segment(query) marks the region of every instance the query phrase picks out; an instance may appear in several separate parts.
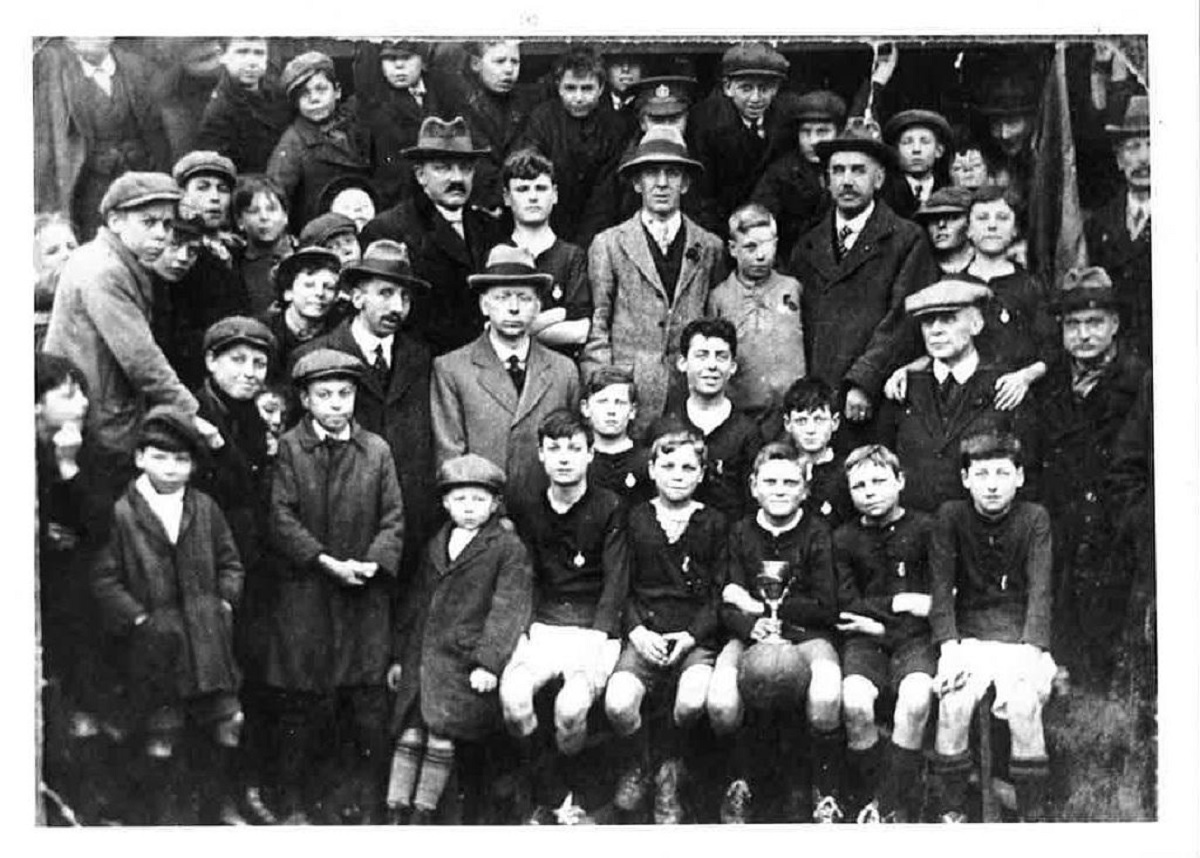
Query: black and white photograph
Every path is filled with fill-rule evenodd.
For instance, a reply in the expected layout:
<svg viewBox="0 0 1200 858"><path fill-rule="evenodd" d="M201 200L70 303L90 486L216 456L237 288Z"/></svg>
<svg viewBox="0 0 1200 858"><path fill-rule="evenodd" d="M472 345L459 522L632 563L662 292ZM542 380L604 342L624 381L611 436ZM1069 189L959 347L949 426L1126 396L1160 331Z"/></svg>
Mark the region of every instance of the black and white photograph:
<svg viewBox="0 0 1200 858"><path fill-rule="evenodd" d="M405 848L390 826L493 827L513 849L624 848L605 827L637 826L648 851L673 848L660 826L679 825L688 852L738 849L724 825L750 826L745 848L826 849L996 848L1007 837L1036 854L1082 841L1089 853L1196 854L1197 766L1197 122L1197 10L1158 2L1142 22L1133 14L969 15L969 3L857 16L854 10L687 9L488 7L319 9L296 21L261 10L163 8L161 21L92 12L85 27L45 16L11 44L20 63L16 157L33 154L32 201L18 195L9 216L34 242L33 352L17 311L5 347L24 379L32 353L36 462L14 459L12 543L33 542L8 638L17 654L17 827L156 830L244 828L370 827L372 848ZM524 826L599 826L575 844L512 838ZM866 842L807 826L880 826ZM272 834L246 831L226 848L270 848ZM432 831L406 841L437 849Z"/></svg>

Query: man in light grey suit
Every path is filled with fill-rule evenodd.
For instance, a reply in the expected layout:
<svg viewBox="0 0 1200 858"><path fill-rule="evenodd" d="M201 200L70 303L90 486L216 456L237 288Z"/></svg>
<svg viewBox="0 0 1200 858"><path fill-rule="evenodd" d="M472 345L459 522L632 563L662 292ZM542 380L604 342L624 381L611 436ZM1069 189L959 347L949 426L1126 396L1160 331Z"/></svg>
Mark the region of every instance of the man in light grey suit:
<svg viewBox="0 0 1200 858"><path fill-rule="evenodd" d="M553 277L537 272L533 257L525 250L501 244L492 249L484 273L468 276L469 287L479 294L480 309L489 322L484 332L474 341L434 360L431 396L433 430L437 464L466 453L479 454L503 468L507 475L505 499L509 506L537 499L547 486L544 470L537 459L538 427L544 417L559 408L577 408L580 398L579 373L571 360L539 344L529 333L530 325L541 309L543 294L553 287Z"/></svg>
<svg viewBox="0 0 1200 858"><path fill-rule="evenodd" d="M637 146L626 154L618 170L620 178L630 181L643 200L641 210L628 220L597 235L589 249L589 278L592 284L594 309L590 335L581 359L585 376L602 364L631 366L639 393L639 409L632 432L640 434L663 412L672 383L679 380L672 364L677 353L680 333L687 323L702 316L710 290L725 277L722 241L680 212L681 199L701 165L689 156L678 130L668 127L651 127Z"/></svg>

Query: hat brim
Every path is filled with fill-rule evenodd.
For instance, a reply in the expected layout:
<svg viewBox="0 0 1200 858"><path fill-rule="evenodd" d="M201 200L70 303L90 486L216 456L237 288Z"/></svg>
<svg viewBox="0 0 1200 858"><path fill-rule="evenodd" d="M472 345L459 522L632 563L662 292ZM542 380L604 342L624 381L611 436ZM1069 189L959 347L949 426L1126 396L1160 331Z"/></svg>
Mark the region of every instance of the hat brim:
<svg viewBox="0 0 1200 858"><path fill-rule="evenodd" d="M412 160L474 160L491 154L491 150L486 148L463 150L456 150L418 146L414 146L401 150L402 157Z"/></svg>
<svg viewBox="0 0 1200 858"><path fill-rule="evenodd" d="M204 165L189 170L180 174L176 181L181 187L192 178L197 176L206 175L216 176L227 179L232 184L236 183L236 173L224 169L208 165Z"/></svg>
<svg viewBox="0 0 1200 858"><path fill-rule="evenodd" d="M311 371L302 376L292 378L295 387L302 387L317 381L335 379L345 379L360 383L363 375L362 370L343 367Z"/></svg>
<svg viewBox="0 0 1200 858"><path fill-rule="evenodd" d="M699 161L689 158L664 154L647 154L640 156L634 157L619 166L618 175L623 178L631 171L641 166L652 164L672 164L684 167L696 173L704 172L703 165Z"/></svg>
<svg viewBox="0 0 1200 858"><path fill-rule="evenodd" d="M787 72L776 69L759 69L741 69L723 72L722 77L727 78L750 77L763 77L776 78L783 81L787 76Z"/></svg>
<svg viewBox="0 0 1200 858"><path fill-rule="evenodd" d="M935 113L926 111L913 111L897 115L885 125L882 136L886 143L893 146L902 133L909 128L916 127L925 127L933 129L942 144L948 145L952 137L952 131L950 125L943 117Z"/></svg>
<svg viewBox="0 0 1200 858"><path fill-rule="evenodd" d="M553 287L554 279L551 274L538 272L536 273L504 274L489 274L485 273L468 275L468 285L470 289L477 292L498 286L529 286L541 291L548 290Z"/></svg>
<svg viewBox="0 0 1200 858"><path fill-rule="evenodd" d="M218 340L204 345L203 349L204 353L215 352L219 353L227 350L237 345L246 345L261 350L273 359L277 347L271 342L253 336L240 334Z"/></svg>
<svg viewBox="0 0 1200 858"><path fill-rule="evenodd" d="M414 276L400 273L387 269L376 267L370 259L342 269L340 276L345 285L352 287L364 279L383 279L402 286L427 291L431 291L432 287L430 283Z"/></svg>
<svg viewBox="0 0 1200 858"><path fill-rule="evenodd" d="M118 203L111 203L102 214L114 211L120 211L137 208L157 202L171 202L178 203L182 198L182 192L176 193L166 190L144 194Z"/></svg>
<svg viewBox="0 0 1200 858"><path fill-rule="evenodd" d="M915 310L907 310L907 315L914 318L939 313L956 312L960 310L972 307L977 307L984 299L977 301L962 303L948 303L925 306Z"/></svg>
<svg viewBox="0 0 1200 858"><path fill-rule="evenodd" d="M456 480L439 482L438 487L439 493L444 494L449 491L458 488L466 488L471 487L484 489L495 495L503 494L504 486L480 480L465 480Z"/></svg>
<svg viewBox="0 0 1200 858"><path fill-rule="evenodd" d="M943 215L956 215L965 216L969 214L969 210L966 208L947 206L936 206L923 209L919 209L911 215L914 219L919 218L931 218Z"/></svg>
<svg viewBox="0 0 1200 858"><path fill-rule="evenodd" d="M893 148L879 141L867 138L858 139L850 138L834 138L836 139L818 142L814 148L820 160L824 163L828 161L832 155L841 152L857 152L868 155L874 158L886 167L895 168L898 164L898 156Z"/></svg>
<svg viewBox="0 0 1200 858"><path fill-rule="evenodd" d="M1148 125L1143 127L1137 127L1106 125L1104 131L1111 137L1121 138L1140 137L1150 137L1150 129Z"/></svg>

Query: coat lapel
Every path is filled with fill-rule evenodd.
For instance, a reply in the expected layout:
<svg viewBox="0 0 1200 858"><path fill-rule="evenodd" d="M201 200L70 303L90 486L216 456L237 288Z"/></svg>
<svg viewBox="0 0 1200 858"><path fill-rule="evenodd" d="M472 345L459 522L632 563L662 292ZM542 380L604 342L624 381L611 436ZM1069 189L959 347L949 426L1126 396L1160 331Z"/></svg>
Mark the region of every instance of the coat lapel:
<svg viewBox="0 0 1200 858"><path fill-rule="evenodd" d="M517 392L507 371L501 364L494 350L489 343L486 332L474 341L471 348L471 359L478 372L478 385L501 406L510 417L515 414L518 406Z"/></svg>
<svg viewBox="0 0 1200 858"><path fill-rule="evenodd" d="M159 549L166 553L172 552L174 548L159 517L155 514L149 504L134 485L130 484L127 494L127 498L134 512L137 525L158 545ZM188 515L187 505L185 501L184 515L185 519ZM183 522L181 521L180 536L184 531Z"/></svg>
<svg viewBox="0 0 1200 858"><path fill-rule="evenodd" d="M418 350L411 339L401 331L397 331L393 340L390 383L385 398L386 402L390 403L402 398L407 391L417 380L423 368L417 365Z"/></svg>
<svg viewBox="0 0 1200 858"><path fill-rule="evenodd" d="M682 297L693 281L700 269L701 256L700 245L694 241L700 229L690 218L684 216L683 220L685 232L685 246L678 280L675 291L675 300L677 304L682 303ZM690 252L694 247L697 252Z"/></svg>
<svg viewBox="0 0 1200 858"><path fill-rule="evenodd" d="M951 441L959 438L963 429L981 413L991 408L994 400L993 385L996 377L995 373L985 371L981 365L967 382L959 397L955 408L941 421L944 428L940 442L942 448Z"/></svg>
<svg viewBox="0 0 1200 858"><path fill-rule="evenodd" d="M471 566L474 560L486 551L495 537L496 529L499 526L494 518L485 525L480 530L463 549L457 558L452 561L448 559L444 543L441 547L441 555L447 558L447 565L443 574L448 576ZM445 531L447 545L451 527L449 525Z"/></svg>
<svg viewBox="0 0 1200 858"><path fill-rule="evenodd" d="M804 251L803 258L817 270L826 288L839 278L839 264L836 259L833 245L834 217L834 207L831 205L830 209L817 225L803 240Z"/></svg>
<svg viewBox="0 0 1200 858"><path fill-rule="evenodd" d="M666 302L666 292L652 258L639 215L636 214L621 226L618 232L618 242L626 255L647 282L651 284Z"/></svg>
<svg viewBox="0 0 1200 858"><path fill-rule="evenodd" d="M357 357L367 365L368 370L362 374L360 381L361 386L373 397L382 401L385 393L376 375L369 368L374 363L374 355L365 355L350 329L353 319L344 320L329 336L328 346L353 355Z"/></svg>
<svg viewBox="0 0 1200 858"><path fill-rule="evenodd" d="M433 241L446 255L464 267L472 267L468 246L464 238L459 236L447 220L431 205L430 220ZM466 233L466 212L464 212L464 236Z"/></svg>
<svg viewBox="0 0 1200 858"><path fill-rule="evenodd" d="M546 393L553 380L553 375L551 363L544 347L533 340L526 363L526 379L513 419L514 425L533 411Z"/></svg>
<svg viewBox="0 0 1200 858"><path fill-rule="evenodd" d="M838 278L848 278L856 269L881 253L879 243L892 233L894 229L891 212L883 207L887 204L877 199L875 208L859 236L838 267Z"/></svg>

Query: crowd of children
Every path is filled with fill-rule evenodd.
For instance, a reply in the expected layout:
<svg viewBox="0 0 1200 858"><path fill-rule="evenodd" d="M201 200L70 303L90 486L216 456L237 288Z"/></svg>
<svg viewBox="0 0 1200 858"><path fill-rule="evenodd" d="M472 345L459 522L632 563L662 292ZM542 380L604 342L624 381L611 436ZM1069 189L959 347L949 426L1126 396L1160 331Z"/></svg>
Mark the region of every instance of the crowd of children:
<svg viewBox="0 0 1200 858"><path fill-rule="evenodd" d="M882 126L832 92L792 93L787 58L766 44L739 43L722 56L722 86L691 107L694 78L655 72L648 59L573 46L553 65L551 97L519 84L520 44L507 39L466 45L462 81L431 67L429 44L393 40L364 48L377 78L344 101L333 58L310 50L271 74L268 39L236 37L221 44L223 70L187 150L171 167L128 147L105 188L83 190L35 223L36 414L41 622L47 688L47 781L63 815L86 823L365 824L967 821L973 720L982 701L1009 729L1014 818L1045 820L1053 756L1041 718L1053 688L1106 687L1117 667L1136 563L1112 532L1129 515L1107 483L1149 369L1123 313L1142 283L1087 266L1045 284L1024 265L1024 139L992 151L928 108L899 110ZM98 128L115 78L130 93L141 84L103 38L58 46L84 72ZM1139 134L1136 95L1109 131L1124 165L1124 141ZM99 227L70 209L75 197L101 198ZM890 80L895 55L874 70L872 93Z"/></svg>

